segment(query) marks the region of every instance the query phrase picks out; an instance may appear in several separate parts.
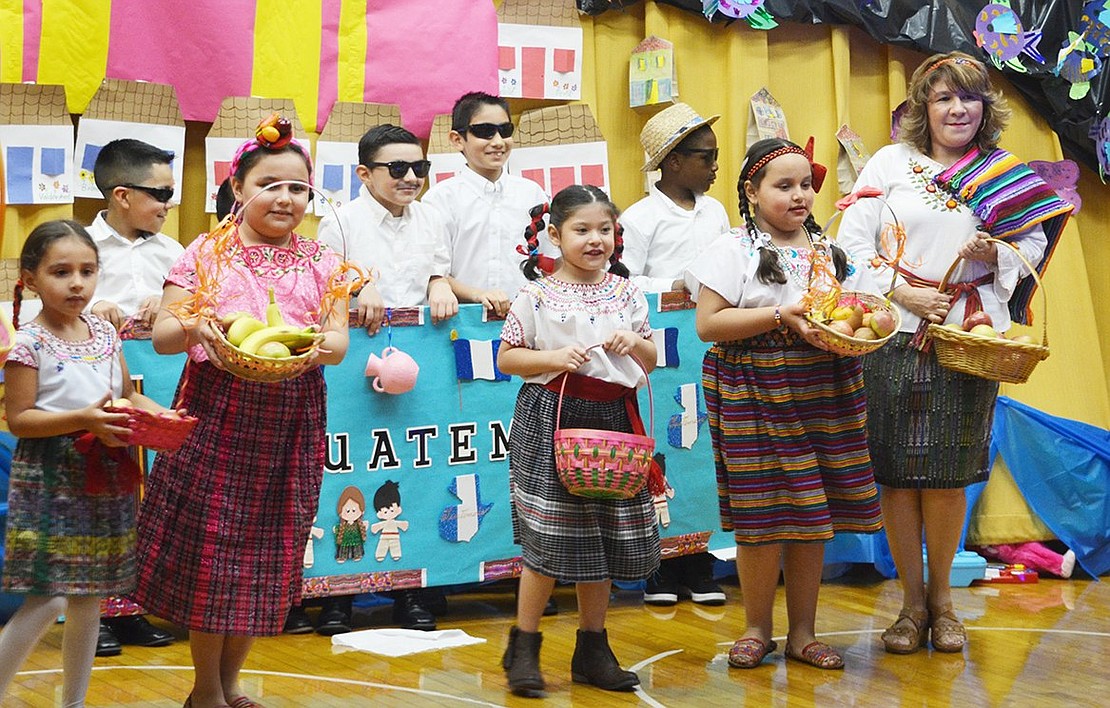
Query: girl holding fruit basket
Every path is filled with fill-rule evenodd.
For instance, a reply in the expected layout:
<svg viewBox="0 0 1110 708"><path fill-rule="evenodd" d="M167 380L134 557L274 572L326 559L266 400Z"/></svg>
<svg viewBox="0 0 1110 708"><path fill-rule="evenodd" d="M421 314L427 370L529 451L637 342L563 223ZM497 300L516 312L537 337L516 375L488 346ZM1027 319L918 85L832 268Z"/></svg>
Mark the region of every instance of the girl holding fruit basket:
<svg viewBox="0 0 1110 708"><path fill-rule="evenodd" d="M231 166L231 186L240 209L210 234L194 240L169 273L152 337L159 353L189 353L178 391L179 399L201 422L178 451L159 455L153 465L139 521L139 579L134 598L152 613L188 628L196 678L187 704L199 708L229 705L239 708L255 705L242 691L238 676L255 637L280 634L289 607L301 597L303 548L316 510L325 456L326 390L321 365L340 363L348 347L346 297L334 297L334 282L346 281L341 255L294 232L305 214L311 191L311 160L305 149L292 140L289 123L270 119L237 151ZM304 374L272 382L254 380L237 372L216 323L241 310L263 321L274 316L297 328L318 326L322 337Z"/></svg>
<svg viewBox="0 0 1110 708"><path fill-rule="evenodd" d="M924 335L929 323L972 329L991 335L1007 331L1013 319L1028 324L1027 305L1034 285L1019 255L986 239L993 235L1012 244L1042 271L1071 208L1028 168L996 145L1010 113L982 63L965 54L954 52L931 56L913 73L903 114L897 127L898 143L879 149L861 172L855 188L877 187L884 198L861 200L844 212L838 242L858 259L871 265L879 282L894 282L889 296L901 315L901 330L887 346L865 357L870 448L881 497L887 535L904 594L899 618L881 635L887 652L909 654L924 646L929 638L937 651L960 652L967 634L952 608L950 573L966 516L965 486L985 480L989 471L988 447L998 383L940 367ZM893 262L882 243L891 229L903 231L899 259ZM943 293L937 287L956 259L962 262ZM928 557L928 584L922 554L923 533Z"/></svg>
<svg viewBox="0 0 1110 708"><path fill-rule="evenodd" d="M704 358L702 375L716 467L722 528L734 532L747 627L728 653L729 666L753 670L775 649L772 619L780 566L784 571L789 626L785 656L826 670L843 668L841 654L815 637L816 610L825 543L837 532L872 533L881 529L881 516L867 447L865 404L860 359L827 352L817 331L807 320L812 282L830 261L843 288L875 294L878 290L866 269L856 267L839 248L824 239L811 214L814 196L824 178L824 167L813 164L807 151L789 141L773 138L755 142L747 152L738 183L740 211L747 226L724 235L707 247L687 270L686 280L697 301L696 325L699 338L714 343Z"/></svg>

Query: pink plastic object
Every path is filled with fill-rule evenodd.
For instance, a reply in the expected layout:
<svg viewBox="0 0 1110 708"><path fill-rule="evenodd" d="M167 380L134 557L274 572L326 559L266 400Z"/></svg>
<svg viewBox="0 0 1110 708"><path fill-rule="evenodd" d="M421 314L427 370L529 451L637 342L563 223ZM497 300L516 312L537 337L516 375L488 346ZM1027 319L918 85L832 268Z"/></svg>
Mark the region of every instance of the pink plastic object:
<svg viewBox="0 0 1110 708"><path fill-rule="evenodd" d="M420 367L411 356L394 347L388 347L383 350L380 358L376 355L370 354L367 361L365 372L366 377L374 377L372 383L374 389L379 392L393 394L402 394L412 390L415 386Z"/></svg>

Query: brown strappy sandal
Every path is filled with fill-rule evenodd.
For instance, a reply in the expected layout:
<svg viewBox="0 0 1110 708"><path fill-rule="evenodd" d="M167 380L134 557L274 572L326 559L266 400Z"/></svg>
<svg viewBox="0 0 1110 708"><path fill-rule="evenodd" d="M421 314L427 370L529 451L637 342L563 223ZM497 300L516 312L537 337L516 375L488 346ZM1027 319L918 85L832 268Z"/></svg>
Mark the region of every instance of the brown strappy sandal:
<svg viewBox="0 0 1110 708"><path fill-rule="evenodd" d="M930 612L931 636L932 645L934 649L941 652L954 653L962 651L967 641L966 629L957 618L950 604L943 608Z"/></svg>
<svg viewBox="0 0 1110 708"><path fill-rule="evenodd" d="M884 631L881 638L888 653L901 654L911 654L925 646L929 635L929 613L924 610L915 611L903 609L894 623Z"/></svg>

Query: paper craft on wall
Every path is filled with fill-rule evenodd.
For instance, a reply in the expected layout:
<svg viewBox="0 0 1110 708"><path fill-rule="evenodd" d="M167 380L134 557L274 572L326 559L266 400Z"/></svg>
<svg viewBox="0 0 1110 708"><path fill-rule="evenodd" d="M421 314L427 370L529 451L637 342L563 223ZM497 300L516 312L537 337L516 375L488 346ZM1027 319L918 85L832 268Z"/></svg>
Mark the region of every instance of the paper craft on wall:
<svg viewBox="0 0 1110 708"><path fill-rule="evenodd" d="M244 141L253 136L258 123L276 111L293 123L295 140L308 150L310 145L304 137L305 132L297 116L293 101L289 99L273 99L254 97L226 97L222 103L218 114L205 140L206 184L206 212L215 214L215 200L219 186L230 174L231 162L237 149ZM313 211L310 204L309 212Z"/></svg>
<svg viewBox="0 0 1110 708"><path fill-rule="evenodd" d="M861 137L845 124L841 126L836 135L840 148L838 155L837 172L838 186L842 195L851 192L857 178L870 156L864 145Z"/></svg>
<svg viewBox="0 0 1110 708"><path fill-rule="evenodd" d="M571 184L588 184L597 186L608 192L608 168L607 145L588 107L582 103L527 111L521 115L516 148L513 152L512 172L535 182L551 196Z"/></svg>
<svg viewBox="0 0 1110 708"><path fill-rule="evenodd" d="M661 108L673 103L678 94L678 86L675 68L673 43L653 35L640 42L631 54L629 66L629 105L633 108Z"/></svg>
<svg viewBox="0 0 1110 708"><path fill-rule="evenodd" d="M668 442L672 447L690 449L697 440L701 425L707 418L707 414L700 408L698 387L696 383L681 384L676 391L675 399L681 407L681 412L670 416L667 427L667 436Z"/></svg>
<svg viewBox="0 0 1110 708"><path fill-rule="evenodd" d="M1027 74L1027 70L1017 59L1023 53L1042 65L1046 61L1037 48L1043 34L1041 30L1026 31L1018 14L1011 8L1009 0L998 0L985 6L977 16L973 33L977 43L984 50L995 67L1001 70L1003 64L1015 71Z"/></svg>
<svg viewBox="0 0 1110 708"><path fill-rule="evenodd" d="M185 140L185 127L174 89L171 85L113 79L106 79L93 97L79 123L73 157L74 173L74 196L101 199L102 195L95 185L94 168L100 149L110 141L122 138L134 138L171 152L176 156L171 165L175 183L174 201L180 201Z"/></svg>
<svg viewBox="0 0 1110 708"><path fill-rule="evenodd" d="M765 0L703 0L703 14L711 20L715 12L730 18L744 19L753 29L762 30L769 30L778 26L772 15L764 8Z"/></svg>
<svg viewBox="0 0 1110 708"><path fill-rule="evenodd" d="M781 105L764 86L750 98L750 109L747 134L747 147L762 139L775 137L783 139L789 139L786 117Z"/></svg>
<svg viewBox="0 0 1110 708"><path fill-rule="evenodd" d="M1054 189L1059 197L1074 205L1073 216L1079 213L1082 205L1082 200L1077 190L1077 185L1080 175L1079 165L1070 158L1054 162L1035 160L1028 163L1030 168L1034 170L1048 185Z"/></svg>
<svg viewBox="0 0 1110 708"><path fill-rule="evenodd" d="M1110 117L1105 117L1100 120L1094 121L1089 131L1089 136L1095 143L1096 147L1095 151L1099 167L1099 173L1101 181L1105 183L1107 174L1110 174Z"/></svg>
<svg viewBox="0 0 1110 708"><path fill-rule="evenodd" d="M1091 80L1101 72L1103 63L1096 47L1085 39L1084 35L1073 32L1068 32L1068 41L1064 43L1058 54L1056 67L1053 72L1070 83L1069 98L1076 100L1082 99L1089 93Z"/></svg>
<svg viewBox="0 0 1110 708"><path fill-rule="evenodd" d="M461 151L456 148L450 141L449 135L451 128L451 116L447 114L441 114L434 117L429 138L427 159L432 163L427 180L429 188L439 182L453 177L466 168L466 161Z"/></svg>
<svg viewBox="0 0 1110 708"><path fill-rule="evenodd" d="M574 100L581 98L581 84L583 37L581 26L573 0L556 0L540 3L523 0L504 0L498 10L498 75L500 95L504 97Z"/></svg>
<svg viewBox="0 0 1110 708"><path fill-rule="evenodd" d="M72 174L74 135L72 120L66 108L64 88L60 85L0 84L0 153L4 167L3 193L7 204L48 204L73 203Z"/></svg>
<svg viewBox="0 0 1110 708"><path fill-rule="evenodd" d="M448 491L460 500L460 504L444 507L439 522L439 536L445 540L452 542L469 542L478 532L483 518L494 507L492 503L482 503L478 474L471 473L456 476L449 486Z"/></svg>
<svg viewBox="0 0 1110 708"><path fill-rule="evenodd" d="M484 380L495 381L509 381L512 377L502 372L495 366L501 340L479 340L459 338L457 330L451 330L451 339L455 357L457 377L460 381Z"/></svg>
<svg viewBox="0 0 1110 708"><path fill-rule="evenodd" d="M652 330L652 341L656 344L657 354L657 367L680 367L678 345L678 329L674 327L665 328Z"/></svg>
<svg viewBox="0 0 1110 708"><path fill-rule="evenodd" d="M387 124L402 126L400 107L395 104L336 102L327 123L316 144L315 161L315 184L322 193L314 193L317 215L326 216L332 212L325 202L325 197L330 200L335 208L357 197L362 183L354 172L358 164L358 143L364 133L375 126Z"/></svg>

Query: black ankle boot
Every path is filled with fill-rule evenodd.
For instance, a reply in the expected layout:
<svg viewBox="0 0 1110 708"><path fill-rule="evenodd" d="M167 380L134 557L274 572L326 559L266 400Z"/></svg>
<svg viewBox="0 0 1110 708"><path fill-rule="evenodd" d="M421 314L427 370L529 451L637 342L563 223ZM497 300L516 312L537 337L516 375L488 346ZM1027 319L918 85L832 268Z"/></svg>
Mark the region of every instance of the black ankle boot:
<svg viewBox="0 0 1110 708"><path fill-rule="evenodd" d="M593 632L578 630L576 645L571 664L573 682L590 684L605 690L618 691L629 691L641 683L635 672L622 670L608 644L606 629L599 632Z"/></svg>
<svg viewBox="0 0 1110 708"><path fill-rule="evenodd" d="M510 631L509 642L502 660L502 665L506 672L509 688L513 694L525 697L543 697L545 688L544 680L540 671L539 658L542 636L542 632L525 632L514 626Z"/></svg>

